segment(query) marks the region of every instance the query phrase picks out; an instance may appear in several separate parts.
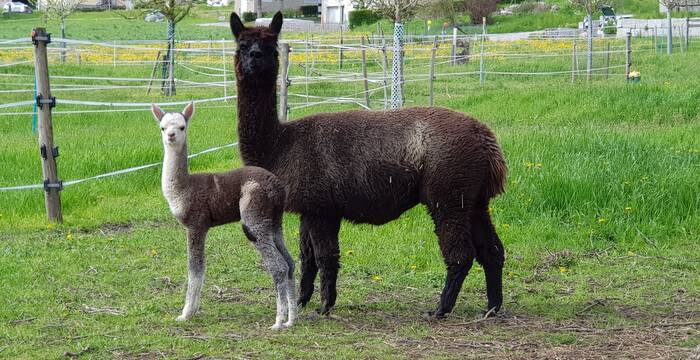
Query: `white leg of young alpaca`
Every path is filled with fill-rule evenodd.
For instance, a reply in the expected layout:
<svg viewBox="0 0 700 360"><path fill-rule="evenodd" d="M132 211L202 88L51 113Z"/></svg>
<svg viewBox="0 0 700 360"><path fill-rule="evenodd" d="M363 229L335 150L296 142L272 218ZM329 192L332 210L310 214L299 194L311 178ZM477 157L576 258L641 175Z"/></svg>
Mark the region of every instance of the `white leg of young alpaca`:
<svg viewBox="0 0 700 360"><path fill-rule="evenodd" d="M204 247L207 230L191 229L188 228L187 232L188 242L188 285L185 303L181 315L175 320L180 321L184 321L189 319L199 310L202 286L204 281L205 265Z"/></svg>
<svg viewBox="0 0 700 360"><path fill-rule="evenodd" d="M275 324L270 328L276 330L284 327L284 321L287 315L288 310L287 291L288 293L286 278L287 280L288 267L286 262L278 251L272 240L265 241L263 236L255 237L260 240L255 242L254 244L261 256L265 267L272 277L276 291L276 317Z"/></svg>
<svg viewBox="0 0 700 360"><path fill-rule="evenodd" d="M283 325L286 327L292 326L296 320L297 316L297 308L296 285L294 280L295 264L285 245L282 230L281 228L276 231L274 239L275 245L277 249L287 264L288 266L288 271L285 280L287 290L288 316L288 321Z"/></svg>

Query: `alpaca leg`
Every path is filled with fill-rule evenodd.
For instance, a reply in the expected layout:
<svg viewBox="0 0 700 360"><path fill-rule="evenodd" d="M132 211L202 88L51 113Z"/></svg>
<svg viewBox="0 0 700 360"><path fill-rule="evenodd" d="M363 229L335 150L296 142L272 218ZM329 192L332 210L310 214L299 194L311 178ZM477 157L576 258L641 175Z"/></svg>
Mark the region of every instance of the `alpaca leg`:
<svg viewBox="0 0 700 360"><path fill-rule="evenodd" d="M493 313L499 312L503 301L502 292L502 271L504 264L504 248L496 232L488 213L488 203L475 209L474 222L474 243L477 251L476 255L476 259L484 268L487 291L488 304L486 311L493 309Z"/></svg>
<svg viewBox="0 0 700 360"><path fill-rule="evenodd" d="M245 235L253 244L260 254L265 268L272 276L276 292L276 319L274 324L270 329L281 329L284 325L284 321L288 312L287 289L288 283L287 281L289 270L287 262L279 251L275 243L273 232L269 230L273 227L265 222L261 222L248 226L245 222L242 226ZM248 216L244 215L244 219Z"/></svg>
<svg viewBox="0 0 700 360"><path fill-rule="evenodd" d="M311 227L310 232L310 236L316 262L320 272L320 283L321 307L318 312L324 315L328 314L335 304L337 295L336 284L339 267L339 260L340 256L338 238L338 234L340 227L341 218L326 218L318 217L309 222Z"/></svg>
<svg viewBox="0 0 700 360"><path fill-rule="evenodd" d="M188 242L188 285L185 303L182 313L176 320L181 321L189 319L198 311L200 304L201 291L204 280L205 264L204 247L207 230L188 228L187 232Z"/></svg>
<svg viewBox="0 0 700 360"><path fill-rule="evenodd" d="M311 229L310 220L311 218L302 214L300 226L300 252L301 272L300 287L298 303L299 305L304 306L309 302L314 290L314 283L318 270L312 245L310 229Z"/></svg>
<svg viewBox="0 0 700 360"><path fill-rule="evenodd" d="M438 306L434 314L436 318L443 318L447 314L451 312L455 304L463 283L473 263L475 256L475 250L471 241L469 221L467 214L461 212L450 218L442 218L436 221L436 233L438 237L440 247L447 269L447 273L445 283Z"/></svg>
<svg viewBox="0 0 700 360"><path fill-rule="evenodd" d="M284 325L287 327L292 326L296 320L297 316L297 310L296 285L294 281L295 264L285 245L281 226L276 233L274 240L278 251L287 263L288 267L287 275L285 281L287 285L287 299L285 299L288 303L288 320Z"/></svg>

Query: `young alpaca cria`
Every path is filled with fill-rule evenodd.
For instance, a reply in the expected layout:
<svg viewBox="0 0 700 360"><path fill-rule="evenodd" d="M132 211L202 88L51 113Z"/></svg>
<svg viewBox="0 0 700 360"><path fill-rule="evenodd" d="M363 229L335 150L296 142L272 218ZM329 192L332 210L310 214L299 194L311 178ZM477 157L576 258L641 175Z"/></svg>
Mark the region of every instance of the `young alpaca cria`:
<svg viewBox="0 0 700 360"><path fill-rule="evenodd" d="M164 150L164 158L162 174L162 191L175 218L187 229L188 249L188 286L185 304L178 321L187 320L198 311L205 270L204 244L207 232L212 227L241 220L244 233L256 248L262 257L264 265L273 277L277 295L277 310L275 324L270 328L277 329L293 325L297 312L294 277L294 261L285 247L282 230L282 218L285 196L284 188L275 175L259 167L245 167L225 173L202 173L190 175L188 171L187 128L194 111L194 103L189 103L182 113L165 113L156 105L152 105L152 112L160 126ZM288 322L283 322L288 312Z"/></svg>

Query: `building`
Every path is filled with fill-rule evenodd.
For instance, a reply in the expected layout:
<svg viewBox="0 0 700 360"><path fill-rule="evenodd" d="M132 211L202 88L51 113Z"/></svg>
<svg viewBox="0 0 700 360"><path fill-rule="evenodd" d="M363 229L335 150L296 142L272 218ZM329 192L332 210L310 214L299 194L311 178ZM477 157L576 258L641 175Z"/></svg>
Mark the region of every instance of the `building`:
<svg viewBox="0 0 700 360"><path fill-rule="evenodd" d="M349 13L355 8L351 0L322 0L321 5L321 24L347 24Z"/></svg>
<svg viewBox="0 0 700 360"><path fill-rule="evenodd" d="M275 12L281 10L299 10L302 6L319 5L319 0L262 0L262 12ZM251 12L256 13L257 10L256 6L257 0L241 0L239 1L235 1L235 10L238 14L242 14L246 12Z"/></svg>

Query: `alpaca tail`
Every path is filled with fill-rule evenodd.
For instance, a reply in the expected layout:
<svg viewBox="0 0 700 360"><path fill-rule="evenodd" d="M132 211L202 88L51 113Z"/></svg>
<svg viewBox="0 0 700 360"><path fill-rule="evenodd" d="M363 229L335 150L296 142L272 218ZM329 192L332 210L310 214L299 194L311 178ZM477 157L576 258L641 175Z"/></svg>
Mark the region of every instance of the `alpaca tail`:
<svg viewBox="0 0 700 360"><path fill-rule="evenodd" d="M494 135L492 133L485 142L485 147L489 169L489 174L487 183L485 184L486 198L492 198L504 192L508 169L504 157L502 150Z"/></svg>

